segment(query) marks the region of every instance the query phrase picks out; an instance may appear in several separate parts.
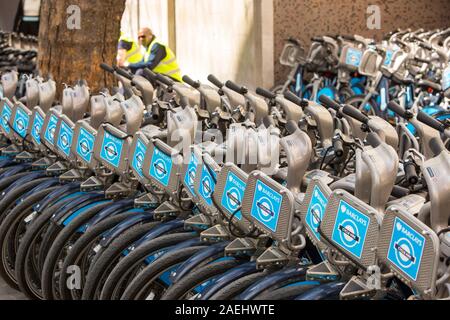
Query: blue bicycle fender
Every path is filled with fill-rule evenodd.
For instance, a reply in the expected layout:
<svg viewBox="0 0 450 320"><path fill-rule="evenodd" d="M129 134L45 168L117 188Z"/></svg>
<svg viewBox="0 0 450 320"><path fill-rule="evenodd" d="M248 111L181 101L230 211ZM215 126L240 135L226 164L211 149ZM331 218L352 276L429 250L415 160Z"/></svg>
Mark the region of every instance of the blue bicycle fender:
<svg viewBox="0 0 450 320"><path fill-rule="evenodd" d="M160 249L149 254L145 260L148 266L149 265L162 256L167 253L173 252L179 250L191 247L199 246L200 245L204 245L205 243L201 241L199 237L195 237L195 238L183 241L178 244L163 248Z"/></svg>
<svg viewBox="0 0 450 320"><path fill-rule="evenodd" d="M222 288L239 279L246 276L260 271L257 270L255 262L248 262L230 270L216 278L209 286L205 288L200 299L201 300L208 300Z"/></svg>
<svg viewBox="0 0 450 320"><path fill-rule="evenodd" d="M3 172L0 176L0 180L6 178L10 177L14 175L30 169L30 166L27 164L20 164L18 165L12 166L7 168L5 172Z"/></svg>
<svg viewBox="0 0 450 320"><path fill-rule="evenodd" d="M200 264L212 258L214 258L220 255L224 256L224 250L230 241L220 242L220 243L209 246L202 250L197 253L181 264L180 266L172 276L171 274L171 281L174 283L178 281L186 275L194 270Z"/></svg>
<svg viewBox="0 0 450 320"><path fill-rule="evenodd" d="M134 200L132 199L124 199L116 202L114 202L109 206L101 211L94 217L82 227L84 233L88 228L89 228L97 224L107 218L127 211L134 208Z"/></svg>
<svg viewBox="0 0 450 320"><path fill-rule="evenodd" d="M264 291L268 289L272 286L282 282L286 280L291 279L295 277L302 277L306 275L306 268L301 268L295 267L293 268L285 269L271 274L250 286L244 292L239 295L238 300L245 300L245 301L254 299L257 296Z"/></svg>
<svg viewBox="0 0 450 320"><path fill-rule="evenodd" d="M0 158L0 168L5 168L14 164L16 164L16 162L12 159L7 157L5 158Z"/></svg>
<svg viewBox="0 0 450 320"><path fill-rule="evenodd" d="M4 196L11 191L19 186L20 186L39 178L46 177L46 175L44 171L34 171L36 172L31 172L25 176L17 180L6 188L2 193L2 197Z"/></svg>
<svg viewBox="0 0 450 320"><path fill-rule="evenodd" d="M66 204L59 210L53 214L50 220L58 224L62 224L60 223L64 222L59 220L63 220L66 215L67 217L67 213L72 211L77 210L81 207L87 205L93 201L97 201L98 200L103 199L104 196L100 194L88 193L86 194L82 194L74 199L70 201Z"/></svg>
<svg viewBox="0 0 450 320"><path fill-rule="evenodd" d="M154 228L141 239L137 241L134 245L136 248L140 246L142 244L160 237L166 234L171 231L185 227L184 226L184 220L178 219L176 220L170 221L159 225Z"/></svg>
<svg viewBox="0 0 450 320"><path fill-rule="evenodd" d="M332 283L327 283L312 289L296 298L295 300L318 300L337 299L340 293L344 287L346 283L344 282L330 282Z"/></svg>
<svg viewBox="0 0 450 320"><path fill-rule="evenodd" d="M98 205L103 204L110 202L112 201L103 199L101 200L96 200L80 208L74 212L70 213L68 216L65 216L57 222L60 226L61 224L65 226L69 225L74 219L81 215L88 210Z"/></svg>
<svg viewBox="0 0 450 320"><path fill-rule="evenodd" d="M129 219L127 219L121 223L116 226L104 235L103 239L100 242L100 246L107 247L113 240L119 236L126 230L133 226L144 222L148 222L153 221L153 212L144 212L133 216Z"/></svg>
<svg viewBox="0 0 450 320"><path fill-rule="evenodd" d="M55 201L79 190L79 184L77 183L73 183L64 185L50 193L42 200L36 204L33 208L36 212L41 212L46 208L52 203Z"/></svg>
<svg viewBox="0 0 450 320"><path fill-rule="evenodd" d="M100 202L108 200L102 195L98 195L88 194L88 197L79 197L85 200L78 201L78 199L73 200L73 202L67 205L67 209L62 209L59 213L52 216L51 221L55 222L56 224L61 226L69 223L65 221L68 219L70 220L69 222L74 219L86 209L88 209L96 205ZM72 205L75 201L76 205Z"/></svg>
<svg viewBox="0 0 450 320"><path fill-rule="evenodd" d="M53 187L60 184L59 179L57 178L53 178L49 177L49 179L44 181L40 184L24 194L19 200L22 200L30 196L34 193L36 193L44 190L48 188Z"/></svg>

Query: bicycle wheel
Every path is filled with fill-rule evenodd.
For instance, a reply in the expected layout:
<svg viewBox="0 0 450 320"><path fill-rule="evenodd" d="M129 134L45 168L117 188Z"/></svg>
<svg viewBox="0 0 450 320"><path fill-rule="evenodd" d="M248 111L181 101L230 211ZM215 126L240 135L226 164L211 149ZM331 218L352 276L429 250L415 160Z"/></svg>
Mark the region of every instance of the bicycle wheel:
<svg viewBox="0 0 450 320"><path fill-rule="evenodd" d="M165 251L164 249L198 236L197 234L190 232L182 232L180 233L168 234L141 245L131 252L123 259L119 262L108 277L101 293L100 300L119 300L126 288L135 276L147 265L146 258Z"/></svg>

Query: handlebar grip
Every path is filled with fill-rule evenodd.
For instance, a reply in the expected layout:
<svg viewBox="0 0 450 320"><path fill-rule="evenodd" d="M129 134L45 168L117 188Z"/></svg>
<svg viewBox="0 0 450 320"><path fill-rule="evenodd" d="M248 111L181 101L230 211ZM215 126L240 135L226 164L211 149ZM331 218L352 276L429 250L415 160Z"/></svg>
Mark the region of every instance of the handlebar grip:
<svg viewBox="0 0 450 320"><path fill-rule="evenodd" d="M192 87L196 89L198 89L200 87L200 83L197 81L195 81L187 75L184 75L182 79L183 81Z"/></svg>
<svg viewBox="0 0 450 320"><path fill-rule="evenodd" d="M372 132L368 134L366 139L367 139L368 144L374 148L376 148L382 144L383 142L379 136L378 135L378 134Z"/></svg>
<svg viewBox="0 0 450 320"><path fill-rule="evenodd" d="M333 142L333 147L335 154L337 158L342 158L344 155L344 147L342 139L338 138L340 139L335 139Z"/></svg>
<svg viewBox="0 0 450 320"><path fill-rule="evenodd" d="M165 76L161 74L157 74L156 77L157 80L162 83L170 87L174 85L175 83L174 81Z"/></svg>
<svg viewBox="0 0 450 320"><path fill-rule="evenodd" d="M345 40L351 41L355 41L355 36L351 35L342 35L341 38Z"/></svg>
<svg viewBox="0 0 450 320"><path fill-rule="evenodd" d="M388 104L388 108L400 117L405 119L407 120L411 118L407 113L405 109L402 108L399 104L394 101L390 101Z"/></svg>
<svg viewBox="0 0 450 320"><path fill-rule="evenodd" d="M324 43L324 39L321 37L312 37L311 40L313 42Z"/></svg>
<svg viewBox="0 0 450 320"><path fill-rule="evenodd" d="M405 168L405 174L406 180L410 183L408 184L414 185L418 183L419 182L419 178L417 173L415 165L412 163L410 162L406 164L404 170Z"/></svg>
<svg viewBox="0 0 450 320"><path fill-rule="evenodd" d="M350 105L345 105L343 109L344 114L345 114L353 118L362 123L367 124L369 120L369 118L361 112L361 111Z"/></svg>
<svg viewBox="0 0 450 320"><path fill-rule="evenodd" d="M435 137L436 138L432 138L429 143L429 147L436 157L437 156L446 150L444 145L440 139Z"/></svg>
<svg viewBox="0 0 450 320"><path fill-rule="evenodd" d="M108 65L104 63L101 63L100 66L100 68L107 72L114 74L113 73L115 72L113 68Z"/></svg>
<svg viewBox="0 0 450 320"><path fill-rule="evenodd" d="M417 117L418 120L423 123L440 132L444 132L445 131L445 127L442 123L435 119L430 116L424 112L423 111L419 111Z"/></svg>
<svg viewBox="0 0 450 320"><path fill-rule="evenodd" d="M220 89L225 85L219 80L218 79L218 78L211 74L207 77L208 81L209 81L213 84Z"/></svg>
<svg viewBox="0 0 450 320"><path fill-rule="evenodd" d="M147 80L152 81L156 81L156 73L155 73L149 69L148 68L144 68L143 72L144 78L145 76Z"/></svg>
<svg viewBox="0 0 450 320"><path fill-rule="evenodd" d="M272 100L276 98L276 94L266 89L258 87L256 90L256 93L261 96L266 98Z"/></svg>
<svg viewBox="0 0 450 320"><path fill-rule="evenodd" d="M244 87L242 87L229 80L225 84L226 87L242 95L247 93L249 91Z"/></svg>
<svg viewBox="0 0 450 320"><path fill-rule="evenodd" d="M332 99L325 95L321 95L319 98L319 100L324 106L334 110L338 111L341 109L341 105L336 101Z"/></svg>
<svg viewBox="0 0 450 320"><path fill-rule="evenodd" d="M305 100L303 100L290 91L286 91L283 96L284 96L285 99L303 108L305 105Z"/></svg>
<svg viewBox="0 0 450 320"><path fill-rule="evenodd" d="M130 74L130 73L123 69L118 67L115 67L115 70L117 74L129 80L132 80L133 76L133 75Z"/></svg>

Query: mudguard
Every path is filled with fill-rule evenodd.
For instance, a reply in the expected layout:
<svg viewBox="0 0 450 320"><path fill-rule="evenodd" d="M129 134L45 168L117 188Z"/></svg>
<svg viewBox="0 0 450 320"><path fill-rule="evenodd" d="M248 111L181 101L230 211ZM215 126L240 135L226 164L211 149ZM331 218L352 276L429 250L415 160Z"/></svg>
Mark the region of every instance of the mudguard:
<svg viewBox="0 0 450 320"><path fill-rule="evenodd" d="M14 175L19 173L22 172L29 170L31 166L28 164L21 164L17 165L14 165L10 167L7 168L0 176L0 180Z"/></svg>
<svg viewBox="0 0 450 320"><path fill-rule="evenodd" d="M42 212L46 208L52 203L66 197L80 189L79 188L80 184L78 183L69 183L71 184L64 185L47 195L43 200L36 204L33 208L36 212Z"/></svg>
<svg viewBox="0 0 450 320"><path fill-rule="evenodd" d="M134 200L132 199L125 199L113 203L108 207L98 213L98 214L82 227L83 232L84 232L89 228L97 224L107 218L111 216L123 213L134 208Z"/></svg>
<svg viewBox="0 0 450 320"><path fill-rule="evenodd" d="M203 292L200 300L208 300L215 294L224 287L237 280L240 278L247 276L254 273L259 272L256 267L256 262L247 262L237 267L232 269L220 276L215 279L210 285L205 288Z"/></svg>
<svg viewBox="0 0 450 320"><path fill-rule="evenodd" d="M224 256L225 247L229 245L230 241L226 241L207 247L191 257L183 263L177 268L176 272L172 274L170 278L172 283L176 283L182 278L194 270L201 264L208 260L220 258Z"/></svg>
<svg viewBox="0 0 450 320"><path fill-rule="evenodd" d="M327 283L317 287L299 296L294 300L328 300L332 299L334 300L339 299L339 295L341 291L344 287L346 283L344 282L330 282L332 283Z"/></svg>
<svg viewBox="0 0 450 320"><path fill-rule="evenodd" d="M6 188L2 193L2 197L14 189L31 181L37 179L44 177L46 177L46 175L44 171L38 171L34 172L31 172L25 176L17 180Z"/></svg>
<svg viewBox="0 0 450 320"><path fill-rule="evenodd" d="M31 190L22 195L18 201L19 201L28 197L34 193L36 193L44 190L45 189L55 186L59 184L59 179L57 178L50 178L50 176L48 180L46 180Z"/></svg>
<svg viewBox="0 0 450 320"><path fill-rule="evenodd" d="M297 267L293 267L276 272L269 275L246 289L237 299L240 300L252 300L263 292L269 289L273 286L281 283L287 280L296 279L299 281L305 278L306 274L307 268Z"/></svg>
<svg viewBox="0 0 450 320"><path fill-rule="evenodd" d="M82 194L63 206L61 209L54 213L52 217L51 216L51 221L59 225L63 224L64 220L74 212L83 207L91 203L104 198L104 194L94 193L89 193L87 194Z"/></svg>
<svg viewBox="0 0 450 320"><path fill-rule="evenodd" d="M140 240L135 243L134 246L136 248L142 244L152 240L160 237L174 230L176 230L184 227L184 220L179 219L168 222L164 223L163 223L155 227Z"/></svg>
<svg viewBox="0 0 450 320"><path fill-rule="evenodd" d="M118 237L126 230L137 224L153 221L154 215L153 217L153 212L143 212L136 215L124 221L112 229L108 232L106 234L100 242L99 245L102 247L106 247Z"/></svg>
<svg viewBox="0 0 450 320"><path fill-rule="evenodd" d="M58 222L58 225L62 225L66 226L70 224L76 218L81 215L88 210L98 205L103 204L110 202L112 201L103 199L99 200L100 199L97 199L92 202L86 205L81 206L74 212L72 211L70 212Z"/></svg>

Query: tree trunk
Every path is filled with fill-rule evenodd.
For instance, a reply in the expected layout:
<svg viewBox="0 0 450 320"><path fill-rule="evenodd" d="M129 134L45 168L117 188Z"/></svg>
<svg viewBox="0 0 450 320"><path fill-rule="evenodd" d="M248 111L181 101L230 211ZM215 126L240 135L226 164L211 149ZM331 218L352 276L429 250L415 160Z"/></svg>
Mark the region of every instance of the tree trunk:
<svg viewBox="0 0 450 320"><path fill-rule="evenodd" d="M121 18L125 8L125 0L104 0L100 1L84 0L42 0L39 37L39 54L38 63L41 76L46 77L51 77L56 81L58 88L58 95L60 95L64 84L73 85L78 80L86 80L93 94L101 89L115 85L112 76L106 73L99 67L100 63L104 62L110 65L114 64L117 52L117 44L120 34L120 28ZM76 14L77 9L81 14Z"/></svg>

